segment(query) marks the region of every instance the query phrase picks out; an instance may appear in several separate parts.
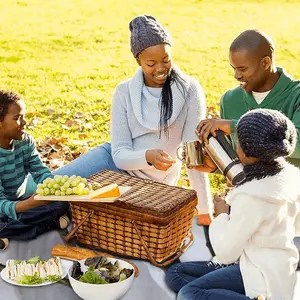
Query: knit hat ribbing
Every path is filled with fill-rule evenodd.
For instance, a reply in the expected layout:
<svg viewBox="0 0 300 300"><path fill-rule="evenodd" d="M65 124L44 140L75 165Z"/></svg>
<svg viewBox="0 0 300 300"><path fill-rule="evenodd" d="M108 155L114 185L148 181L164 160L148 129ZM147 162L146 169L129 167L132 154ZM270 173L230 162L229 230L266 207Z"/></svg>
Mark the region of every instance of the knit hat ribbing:
<svg viewBox="0 0 300 300"><path fill-rule="evenodd" d="M283 157L291 155L295 149L297 138L297 132L293 123L284 115L279 111L267 109L256 109L251 111L250 111L242 116L237 125L237 130L238 140L242 149L247 157L255 157L264 160L273 160L279 157Z"/></svg>
<svg viewBox="0 0 300 300"><path fill-rule="evenodd" d="M131 33L130 41L131 51L136 59L138 54L142 52L146 48L160 44L169 44L171 47L171 38L167 30L163 28L163 27L153 16L147 15L136 16L130 23L129 26Z"/></svg>

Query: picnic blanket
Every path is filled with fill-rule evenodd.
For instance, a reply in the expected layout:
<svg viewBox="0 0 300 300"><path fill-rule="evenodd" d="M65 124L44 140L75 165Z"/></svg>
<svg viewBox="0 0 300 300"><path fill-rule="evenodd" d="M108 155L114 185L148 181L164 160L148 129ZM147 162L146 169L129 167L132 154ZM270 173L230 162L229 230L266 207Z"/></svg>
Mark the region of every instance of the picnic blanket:
<svg viewBox="0 0 300 300"><path fill-rule="evenodd" d="M131 260L139 267L139 276L134 281L133 285L126 295L121 300L153 300L176 300L176 294L167 287L165 283L165 274L164 270L156 267L146 261L136 260ZM71 287L58 283L42 287L20 287L9 284L0 279L0 300L54 300L58 299L71 300L81 300L74 292ZM5 264L7 259L27 259L33 256L40 256L42 260L51 257L51 250L54 245L63 243L62 239L58 232L53 231L39 237L35 240L23 242L11 241L7 250L0 252L0 263ZM192 231L195 237L194 243L180 258L181 261L203 260L209 260L211 257L209 251L205 245L205 240L203 228L197 225L195 217ZM293 300L300 299L300 272L298 272L298 282Z"/></svg>

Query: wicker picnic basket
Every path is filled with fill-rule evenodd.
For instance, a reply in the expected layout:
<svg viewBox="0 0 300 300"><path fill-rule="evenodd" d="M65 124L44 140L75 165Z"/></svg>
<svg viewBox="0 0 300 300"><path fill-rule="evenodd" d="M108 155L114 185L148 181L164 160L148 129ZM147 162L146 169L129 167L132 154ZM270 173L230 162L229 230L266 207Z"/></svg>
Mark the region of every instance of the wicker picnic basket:
<svg viewBox="0 0 300 300"><path fill-rule="evenodd" d="M124 194L114 203L71 202L72 216L74 227L67 237L67 241L73 238L81 244L91 247L108 251L119 255L148 260L156 266L166 266L178 258L193 242L193 236L191 232L192 222L195 212L195 207L197 203L196 191L166 185L153 181L105 170L90 177L89 182L97 182L104 186L108 184L115 183L121 186L128 186L132 188Z"/></svg>

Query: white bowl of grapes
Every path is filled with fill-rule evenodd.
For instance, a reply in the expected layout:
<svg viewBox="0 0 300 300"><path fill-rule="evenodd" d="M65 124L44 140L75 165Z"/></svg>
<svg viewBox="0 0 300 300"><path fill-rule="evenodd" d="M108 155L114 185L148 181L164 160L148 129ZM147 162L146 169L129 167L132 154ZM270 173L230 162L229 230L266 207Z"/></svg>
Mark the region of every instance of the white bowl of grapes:
<svg viewBox="0 0 300 300"><path fill-rule="evenodd" d="M76 294L81 298L85 300L97 300L101 299L110 300L116 300L121 298L131 287L134 279L134 269L132 265L127 262L120 259L108 258L103 256L99 256L73 262L73 263L68 272L69 280L72 287Z"/></svg>

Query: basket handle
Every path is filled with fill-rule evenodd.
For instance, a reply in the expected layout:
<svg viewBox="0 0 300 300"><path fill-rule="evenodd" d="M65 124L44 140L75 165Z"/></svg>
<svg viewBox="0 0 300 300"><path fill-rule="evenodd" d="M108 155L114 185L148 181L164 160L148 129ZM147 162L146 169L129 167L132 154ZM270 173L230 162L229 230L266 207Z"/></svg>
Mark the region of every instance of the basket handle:
<svg viewBox="0 0 300 300"><path fill-rule="evenodd" d="M189 247L193 242L194 241L194 237L191 231L190 232L188 236L189 238L189 242L186 244L182 246L178 250L175 255L173 255L168 259L162 262L161 263L156 261L153 257L146 244L139 230L136 225L135 221L132 221L132 223L134 227L147 254L149 259L152 264L158 267L164 267L168 265L174 261L182 255Z"/></svg>
<svg viewBox="0 0 300 300"><path fill-rule="evenodd" d="M75 227L69 232L67 236L64 237L66 238L64 238L67 243L70 242L70 241L74 236L77 231L82 224L94 213L94 210L91 210Z"/></svg>

